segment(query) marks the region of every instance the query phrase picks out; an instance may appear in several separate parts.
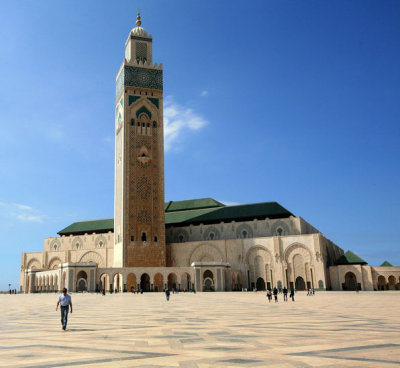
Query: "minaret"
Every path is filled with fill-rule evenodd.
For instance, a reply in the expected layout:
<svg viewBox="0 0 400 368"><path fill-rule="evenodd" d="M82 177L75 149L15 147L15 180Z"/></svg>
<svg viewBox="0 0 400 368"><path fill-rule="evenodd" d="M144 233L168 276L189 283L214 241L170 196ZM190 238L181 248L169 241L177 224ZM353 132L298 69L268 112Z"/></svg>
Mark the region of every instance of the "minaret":
<svg viewBox="0 0 400 368"><path fill-rule="evenodd" d="M163 267L166 262L165 238L164 199L164 155L163 132L163 84L162 65L152 64L152 38L141 26L141 18L138 12L136 26L132 29L125 44L125 58L117 75L116 81L115 138L115 186L114 219L114 267Z"/></svg>

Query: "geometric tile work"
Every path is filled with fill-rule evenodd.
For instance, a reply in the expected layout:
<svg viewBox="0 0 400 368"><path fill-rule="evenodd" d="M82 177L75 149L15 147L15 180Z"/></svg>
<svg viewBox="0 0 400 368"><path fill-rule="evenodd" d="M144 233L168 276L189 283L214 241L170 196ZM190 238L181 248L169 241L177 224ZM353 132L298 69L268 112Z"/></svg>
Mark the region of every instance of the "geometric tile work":
<svg viewBox="0 0 400 368"><path fill-rule="evenodd" d="M70 314L66 333L61 330L59 312L54 312L58 294L0 295L0 367L173 367L187 368L230 367L256 367L295 368L322 367L326 368L361 367L400 367L400 317L398 312L400 292L318 292L312 298L297 292L295 302L283 303L281 295L278 303L268 303L264 293L186 293L172 294L168 303L162 293L102 295L88 294L72 294L74 313Z"/></svg>

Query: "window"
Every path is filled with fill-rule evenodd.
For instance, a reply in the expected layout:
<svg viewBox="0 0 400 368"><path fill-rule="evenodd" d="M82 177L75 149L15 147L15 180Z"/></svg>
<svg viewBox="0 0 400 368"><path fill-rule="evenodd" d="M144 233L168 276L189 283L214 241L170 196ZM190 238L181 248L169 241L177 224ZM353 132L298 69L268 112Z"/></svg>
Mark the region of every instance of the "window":
<svg viewBox="0 0 400 368"><path fill-rule="evenodd" d="M247 238L248 236L248 234L246 230L243 230L242 232L242 236L243 238Z"/></svg>
<svg viewBox="0 0 400 368"><path fill-rule="evenodd" d="M133 243L134 239L134 236L131 236L131 240Z"/></svg>
<svg viewBox="0 0 400 368"><path fill-rule="evenodd" d="M157 242L158 240L157 236L154 237L154 242Z"/></svg>
<svg viewBox="0 0 400 368"><path fill-rule="evenodd" d="M284 233L283 232L282 228L278 228L277 231L278 236L280 236Z"/></svg>
<svg viewBox="0 0 400 368"><path fill-rule="evenodd" d="M209 235L209 239L212 240L215 238L215 235L212 231Z"/></svg>
<svg viewBox="0 0 400 368"><path fill-rule="evenodd" d="M182 243L184 241L184 237L181 233L178 237L178 241Z"/></svg>
<svg viewBox="0 0 400 368"><path fill-rule="evenodd" d="M156 128L157 124L156 121L153 121L153 128Z"/></svg>
<svg viewBox="0 0 400 368"><path fill-rule="evenodd" d="M147 240L147 236L145 232L142 232L142 237L141 238L142 242L146 242Z"/></svg>
<svg viewBox="0 0 400 368"><path fill-rule="evenodd" d="M103 246L103 242L101 240L99 243L100 248L101 247Z"/></svg>

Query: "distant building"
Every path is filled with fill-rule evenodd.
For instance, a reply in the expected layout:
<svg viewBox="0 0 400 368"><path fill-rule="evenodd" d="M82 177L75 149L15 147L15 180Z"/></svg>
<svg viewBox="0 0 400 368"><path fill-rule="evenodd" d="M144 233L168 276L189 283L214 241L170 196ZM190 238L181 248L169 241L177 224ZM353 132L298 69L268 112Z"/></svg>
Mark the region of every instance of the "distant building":
<svg viewBox="0 0 400 368"><path fill-rule="evenodd" d="M145 291L161 291L166 288L175 289L195 289L199 291L224 291L292 287L302 291L308 287L318 289L348 290L399 289L400 268L386 263L380 267L371 267L350 251L343 255L343 250L324 237L319 231L300 217L295 216L276 202L227 206L211 198L164 202L163 86L163 68L152 61L152 38L141 26L140 14L125 44L125 57L116 78L115 141L115 180L114 219L75 222L59 232L59 237L45 239L43 252L23 253L21 261L20 290L28 293L59 290L66 286L70 291L128 291L141 289Z"/></svg>

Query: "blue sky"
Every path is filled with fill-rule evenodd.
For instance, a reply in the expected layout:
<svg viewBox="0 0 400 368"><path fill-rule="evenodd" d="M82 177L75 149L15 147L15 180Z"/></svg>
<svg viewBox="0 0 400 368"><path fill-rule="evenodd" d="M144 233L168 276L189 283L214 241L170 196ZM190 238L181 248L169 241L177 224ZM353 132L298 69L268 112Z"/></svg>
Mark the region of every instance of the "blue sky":
<svg viewBox="0 0 400 368"><path fill-rule="evenodd" d="M22 251L42 251L44 237L53 236L73 221L113 217L114 113L115 77L124 55L124 43L135 21L137 8L141 9L143 26L153 37L153 61L163 63L166 129L165 177L166 201L206 197L236 203L277 201L296 215L304 218L345 250L350 249L374 266L386 260L400 266L399 164L400 155L400 1L217 1L67 1L0 1L0 122L2 130L0 138L0 290L18 286L20 259Z"/></svg>

